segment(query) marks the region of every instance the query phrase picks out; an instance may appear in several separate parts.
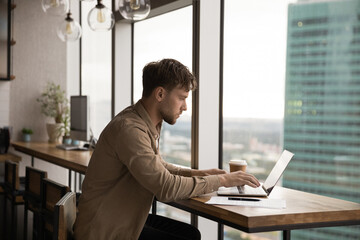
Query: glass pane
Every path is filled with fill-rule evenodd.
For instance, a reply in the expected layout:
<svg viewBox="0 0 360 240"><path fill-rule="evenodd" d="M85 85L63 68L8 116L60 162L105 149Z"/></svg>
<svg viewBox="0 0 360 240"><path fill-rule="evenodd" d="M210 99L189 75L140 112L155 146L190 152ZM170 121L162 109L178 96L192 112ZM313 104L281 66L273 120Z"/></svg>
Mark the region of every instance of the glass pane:
<svg viewBox="0 0 360 240"><path fill-rule="evenodd" d="M224 168L228 168L227 163L230 158L244 158L250 162L249 170L260 178L265 177L271 164L267 165L265 159L272 160L267 153L280 151L282 141L285 148L296 154L284 174L283 185L286 187L356 202L360 202L359 185L360 174L357 170L360 165L359 159L360 153L360 122L359 117L360 89L359 66L360 60L359 1L309 1L298 3L294 1L251 1L236 4L232 0L226 1L225 26L224 85ZM292 239L358 239L360 226L352 227L322 228L292 231ZM233 122L227 126L226 116L229 110L236 107L241 110L242 122ZM236 85L235 78L229 75L231 63L246 67L246 71L240 68L237 81L248 85ZM242 239L238 231L227 228L224 235L228 239ZM260 124L270 119L282 120L279 110L285 107L283 128L281 122L271 125ZM245 155L247 151L258 159L263 159L263 163ZM285 99L284 104L274 100L280 95ZM237 44L231 46L229 37L237 40ZM231 18L231 11L243 19ZM227 89L230 85L234 90L233 94ZM228 56L230 48L235 54ZM236 133L240 125L244 130ZM246 89L247 94L238 89ZM286 88L284 89L284 79L285 75ZM235 90L239 96L235 98Z"/></svg>
<svg viewBox="0 0 360 240"><path fill-rule="evenodd" d="M134 27L134 102L138 101L141 97L142 93L142 69L148 62L160 60L164 58L173 58L181 62L191 70L192 62L192 6L184 8L136 23ZM160 142L160 150L164 159L169 162L189 167L191 166L191 122L192 102L191 91L187 100L187 109L177 121L175 125L170 125L164 122Z"/></svg>
<svg viewBox="0 0 360 240"><path fill-rule="evenodd" d="M305 191L360 203L360 158L360 70L360 21L359 17L360 7L360 1L318 1L304 4L293 4L288 7L289 14L287 44L287 63L285 100L284 141L284 147L294 152L295 156L284 175L284 186ZM360 226L353 227L326 228L298 231L293 231L292 238L297 239L313 238L318 239L359 239L360 233Z"/></svg>
<svg viewBox="0 0 360 240"><path fill-rule="evenodd" d="M278 1L258 0L248 1L226 0L224 18L224 62L223 85L223 168L229 170L229 161L233 159L243 159L247 161L248 165L247 171L253 174L263 182L266 178L282 151L284 104L284 96L286 65L287 7L290 1ZM247 234L226 226L224 230L224 239L279 239L281 235L277 232L270 232L258 234Z"/></svg>
<svg viewBox="0 0 360 240"><path fill-rule="evenodd" d="M173 58L181 62L191 70L192 64L192 6L190 6L139 22L134 24L134 97L133 101L136 102L141 98L142 92L142 69L147 63L160 60L164 58ZM173 126L164 122L160 140L160 151L164 159L168 162L181 165L187 167L191 167L191 126L192 100L190 91L187 101L187 109ZM190 214L158 202L158 212L159 214L185 222L190 222Z"/></svg>
<svg viewBox="0 0 360 240"><path fill-rule="evenodd" d="M82 42L82 57L81 71L82 77L82 95L88 95L90 99L90 127L92 130L95 137L98 138L103 129L111 119L111 44L111 31L105 32L93 32L88 25L87 20L88 13L95 5L91 2L82 2L81 6L82 8L82 26L83 32L81 40ZM111 9L111 0L103 0L102 3L107 7Z"/></svg>

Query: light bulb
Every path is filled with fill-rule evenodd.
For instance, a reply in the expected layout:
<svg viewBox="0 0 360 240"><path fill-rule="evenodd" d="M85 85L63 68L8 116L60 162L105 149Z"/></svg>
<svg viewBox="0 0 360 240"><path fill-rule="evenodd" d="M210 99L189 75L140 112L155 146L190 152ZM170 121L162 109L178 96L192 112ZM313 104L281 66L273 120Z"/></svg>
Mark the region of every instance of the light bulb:
<svg viewBox="0 0 360 240"><path fill-rule="evenodd" d="M107 20L106 19L104 12L103 13L102 9L98 9L97 12L97 20L99 23L103 23Z"/></svg>
<svg viewBox="0 0 360 240"><path fill-rule="evenodd" d="M151 8L150 4L150 0L119 0L119 11L122 16L126 19L133 20L141 20L146 18L150 12L150 8Z"/></svg>
<svg viewBox="0 0 360 240"><path fill-rule="evenodd" d="M101 2L101 0L98 0L98 4L89 12L88 17L88 23L90 28L94 31L106 31L110 30L114 26L115 20L114 16L111 10L106 7Z"/></svg>
<svg viewBox="0 0 360 240"><path fill-rule="evenodd" d="M42 0L42 8L45 13L52 15L60 16L65 15L68 10L69 6L69 1L67 0Z"/></svg>
<svg viewBox="0 0 360 240"><path fill-rule="evenodd" d="M82 31L81 27L78 22L74 21L72 17L71 19L71 15L70 11L67 15L67 16L63 22L58 26L57 30L57 34L59 38L63 41L74 41L78 40L81 36L82 35Z"/></svg>
<svg viewBox="0 0 360 240"><path fill-rule="evenodd" d="M59 1L57 0L51 0L50 5L52 7L58 7L59 5Z"/></svg>
<svg viewBox="0 0 360 240"><path fill-rule="evenodd" d="M136 10L138 10L140 7L140 0L130 0L130 5L131 9Z"/></svg>
<svg viewBox="0 0 360 240"><path fill-rule="evenodd" d="M74 26L72 25L75 25L71 22L67 22L66 25L66 34L69 35L73 33L73 30Z"/></svg>

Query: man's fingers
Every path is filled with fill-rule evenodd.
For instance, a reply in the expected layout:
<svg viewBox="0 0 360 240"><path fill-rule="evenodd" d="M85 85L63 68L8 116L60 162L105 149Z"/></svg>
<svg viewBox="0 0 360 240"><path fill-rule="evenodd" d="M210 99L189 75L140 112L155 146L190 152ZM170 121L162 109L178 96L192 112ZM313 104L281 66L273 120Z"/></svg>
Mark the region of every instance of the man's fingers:
<svg viewBox="0 0 360 240"><path fill-rule="evenodd" d="M257 187L254 183L250 182L246 182L246 186L247 185L251 187L256 188Z"/></svg>
<svg viewBox="0 0 360 240"><path fill-rule="evenodd" d="M249 181L248 180L245 184L251 187L256 188L260 185L258 185L256 183Z"/></svg>
<svg viewBox="0 0 360 240"><path fill-rule="evenodd" d="M252 187L256 187L260 186L260 183L253 175L246 173L243 172L239 174L243 175L241 177L244 181L245 184L250 186Z"/></svg>

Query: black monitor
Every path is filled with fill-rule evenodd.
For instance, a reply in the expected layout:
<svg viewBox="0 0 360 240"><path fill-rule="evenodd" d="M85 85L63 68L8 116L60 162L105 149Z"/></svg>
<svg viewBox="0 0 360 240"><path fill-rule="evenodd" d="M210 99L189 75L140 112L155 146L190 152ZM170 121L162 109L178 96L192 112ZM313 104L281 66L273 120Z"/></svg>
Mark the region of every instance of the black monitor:
<svg viewBox="0 0 360 240"><path fill-rule="evenodd" d="M86 96L71 96L70 99L70 122L71 120L70 128L71 132L70 134L72 139L75 140L84 141L88 141L90 140L89 127L89 98Z"/></svg>

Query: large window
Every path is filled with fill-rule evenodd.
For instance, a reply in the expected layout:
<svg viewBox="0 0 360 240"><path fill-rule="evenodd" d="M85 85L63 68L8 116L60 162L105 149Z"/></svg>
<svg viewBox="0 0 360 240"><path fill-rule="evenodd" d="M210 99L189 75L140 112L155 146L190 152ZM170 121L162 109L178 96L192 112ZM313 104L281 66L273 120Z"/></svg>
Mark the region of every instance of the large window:
<svg viewBox="0 0 360 240"><path fill-rule="evenodd" d="M134 102L138 101L141 97L142 93L142 69L147 63L160 60L164 58L173 58L181 62L191 70L192 62L192 7L190 6L139 22L134 24L134 96ZM192 101L190 92L187 101L187 112L186 110L173 126L163 122L162 131L160 141L160 151L163 158L168 162L180 165L187 167L191 167L191 127ZM188 222L190 221L189 214L174 208L158 203L158 214L167 216Z"/></svg>
<svg viewBox="0 0 360 240"><path fill-rule="evenodd" d="M295 157L284 174L283 186L291 188L355 202L360 202L360 174L358 170L360 166L360 73L360 33L359 29L360 23L359 17L360 7L359 1L311 1L304 4L297 3L289 6L289 14L287 44L287 72L286 77L284 133L284 147L294 152ZM348 227L328 228L298 231L293 231L292 235L294 239L304 239L312 237L318 239L358 239L360 234L360 226Z"/></svg>
<svg viewBox="0 0 360 240"><path fill-rule="evenodd" d="M248 170L263 181L283 147L296 154L284 174L282 184L286 187L342 199L359 202L359 170L360 143L359 112L360 92L359 64L360 58L359 1L271 1L261 0L251 1L225 0L224 42L223 143L223 168L228 169L228 160L237 158L246 159L249 164ZM327 228L292 231L292 239L358 239L360 228L356 227ZM225 239L233 239L256 238L230 228L225 228ZM270 239L278 239L277 233L269 233L261 236Z"/></svg>
<svg viewBox="0 0 360 240"><path fill-rule="evenodd" d="M284 106L284 97L286 66L287 12L288 1L272 1L264 0L248 1L226 0L224 8L224 34L223 91L223 168L229 170L229 161L233 159L245 159L248 163L247 171L253 174L262 181L266 178L282 150ZM247 234L241 232L225 226L224 231L224 239L257 239L261 237L268 239L279 239L279 233Z"/></svg>
<svg viewBox="0 0 360 240"><path fill-rule="evenodd" d="M82 26L83 32L81 40L82 47L81 58L81 76L82 74L81 91L82 95L86 95L89 96L90 102L90 127L95 137L98 138L103 129L111 119L111 45L111 31L105 32L93 32L88 25L87 18L89 12L95 6L95 2L82 2L81 6L82 18ZM102 0L103 4L107 7L111 9L111 0Z"/></svg>

